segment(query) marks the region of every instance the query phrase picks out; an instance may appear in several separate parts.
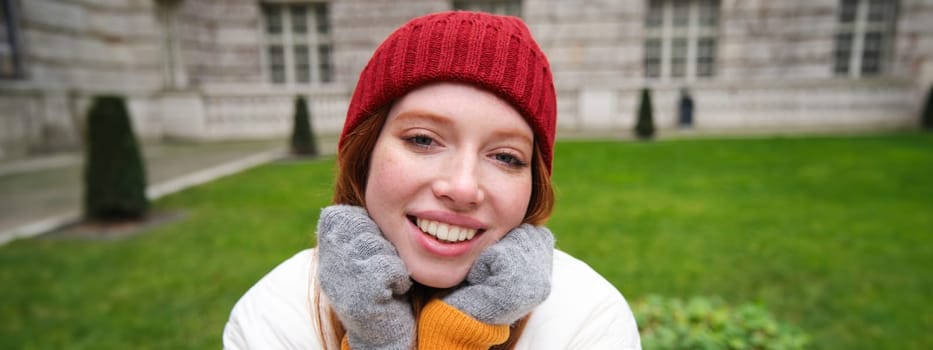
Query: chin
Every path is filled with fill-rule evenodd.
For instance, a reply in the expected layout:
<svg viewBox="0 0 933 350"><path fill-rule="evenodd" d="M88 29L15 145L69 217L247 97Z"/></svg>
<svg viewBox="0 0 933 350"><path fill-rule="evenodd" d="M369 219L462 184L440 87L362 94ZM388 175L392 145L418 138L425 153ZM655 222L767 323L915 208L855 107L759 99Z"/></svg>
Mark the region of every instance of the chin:
<svg viewBox="0 0 933 350"><path fill-rule="evenodd" d="M455 287L464 281L466 277L466 273L453 275L454 274L434 273L425 273L427 274L412 273L412 279L422 285L433 288L444 289Z"/></svg>

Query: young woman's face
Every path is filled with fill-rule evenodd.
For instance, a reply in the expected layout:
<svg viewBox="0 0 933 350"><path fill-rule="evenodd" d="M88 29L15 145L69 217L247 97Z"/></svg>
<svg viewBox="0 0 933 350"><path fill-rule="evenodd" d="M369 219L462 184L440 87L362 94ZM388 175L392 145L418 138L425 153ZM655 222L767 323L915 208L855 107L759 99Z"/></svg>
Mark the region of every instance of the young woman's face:
<svg viewBox="0 0 933 350"><path fill-rule="evenodd" d="M390 110L373 151L365 194L367 210L389 241L394 244L414 280L425 285L438 288L452 287L462 282L479 254L521 223L528 207L532 189L533 132L518 112L504 100L489 92L468 85L452 83L436 83L412 91L396 102Z"/></svg>

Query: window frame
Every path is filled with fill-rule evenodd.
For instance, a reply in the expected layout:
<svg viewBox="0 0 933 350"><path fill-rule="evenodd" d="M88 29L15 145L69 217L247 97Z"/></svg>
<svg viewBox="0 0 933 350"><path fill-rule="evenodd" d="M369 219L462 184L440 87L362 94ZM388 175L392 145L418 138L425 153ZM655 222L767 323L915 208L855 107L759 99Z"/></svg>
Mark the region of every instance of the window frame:
<svg viewBox="0 0 933 350"><path fill-rule="evenodd" d="M643 58L644 78L648 80L672 81L690 81L715 78L717 74L717 62L719 42L719 26L721 15L721 2L717 0L646 0L644 29ZM652 48L659 43L660 49ZM702 47L701 42L708 47Z"/></svg>
<svg viewBox="0 0 933 350"><path fill-rule="evenodd" d="M463 10L484 12L502 15L508 15L518 17L522 17L522 14L524 6L522 0L452 0L451 4L451 8L455 10Z"/></svg>
<svg viewBox="0 0 933 350"><path fill-rule="evenodd" d="M264 1L259 3L259 27L262 42L261 46L262 78L264 83L273 86L316 86L334 83L333 46L330 2L323 1ZM278 9L278 32L269 32L270 16L266 13L271 9ZM282 66L281 79L277 77L279 73L273 66L273 60L279 61ZM275 58L271 51L277 47L281 53L281 58ZM304 25L300 26L295 18L303 18ZM296 17L298 8L303 9L304 13ZM299 62L300 57L304 57L305 65ZM299 54L303 47L305 54ZM303 71L307 72L303 75L298 75Z"/></svg>
<svg viewBox="0 0 933 350"><path fill-rule="evenodd" d="M182 30L179 15L179 3L170 1L162 1L157 4L157 15L161 30L160 47L161 45L162 59L161 70L163 87L170 89L181 89L187 87L188 83L188 76L185 67L185 62L180 34Z"/></svg>
<svg viewBox="0 0 933 350"><path fill-rule="evenodd" d="M860 78L864 76L881 76L889 71L894 46L894 42L899 11L899 4L897 0L839 0L836 15L836 28L833 38L833 48L831 69L833 76L855 78ZM878 3L884 4L884 17L879 20L872 19L872 5ZM868 52L875 52L873 69L866 69L866 57ZM878 43L873 46L867 38L877 35Z"/></svg>
<svg viewBox="0 0 933 350"><path fill-rule="evenodd" d="M0 41L0 54L8 54L9 62L9 70L0 66L0 79L21 79L25 77L25 68L23 60L23 48L20 36L19 25L19 14L18 9L14 0L0 0L0 12L5 40Z"/></svg>

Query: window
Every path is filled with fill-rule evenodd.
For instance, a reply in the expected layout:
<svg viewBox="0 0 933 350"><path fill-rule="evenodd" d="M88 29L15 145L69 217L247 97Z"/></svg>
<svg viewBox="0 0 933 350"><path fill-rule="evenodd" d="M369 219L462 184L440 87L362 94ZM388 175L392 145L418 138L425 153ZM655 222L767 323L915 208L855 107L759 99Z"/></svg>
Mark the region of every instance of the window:
<svg viewBox="0 0 933 350"><path fill-rule="evenodd" d="M0 0L0 78L16 78L21 77L23 73L16 11L13 0Z"/></svg>
<svg viewBox="0 0 933 350"><path fill-rule="evenodd" d="M453 8L459 10L479 11L503 15L517 16L521 16L521 12L522 8L521 4L521 0L453 0Z"/></svg>
<svg viewBox="0 0 933 350"><path fill-rule="evenodd" d="M841 0L838 13L837 31L835 36L834 59L833 70L836 75L854 77L878 75L884 72L886 63L891 50L896 19L897 5L896 0Z"/></svg>
<svg viewBox="0 0 933 350"><path fill-rule="evenodd" d="M657 79L682 79L689 80L714 76L716 59L719 16L719 0L648 0L645 21L644 69L646 78Z"/></svg>
<svg viewBox="0 0 933 350"><path fill-rule="evenodd" d="M162 65L163 86L167 88L184 88L187 84L187 79L182 52L182 47L179 33L181 29L178 16L178 2L162 1L158 3L158 16L162 31L161 45L163 58Z"/></svg>
<svg viewBox="0 0 933 350"><path fill-rule="evenodd" d="M291 3L285 4L267 3L262 5L263 29L266 43L264 55L268 79L273 84L306 84L331 82L333 78L331 39L328 7L326 3Z"/></svg>

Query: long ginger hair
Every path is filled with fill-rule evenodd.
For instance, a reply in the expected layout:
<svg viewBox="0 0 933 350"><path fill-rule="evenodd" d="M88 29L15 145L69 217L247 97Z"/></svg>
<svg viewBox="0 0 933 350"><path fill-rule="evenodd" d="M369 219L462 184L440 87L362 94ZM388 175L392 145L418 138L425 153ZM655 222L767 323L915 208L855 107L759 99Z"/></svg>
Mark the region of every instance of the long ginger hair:
<svg viewBox="0 0 933 350"><path fill-rule="evenodd" d="M371 156L380 133L386 121L389 107L384 107L359 124L353 131L345 135L338 148L337 159L337 170L333 200L333 204L343 204L365 207L365 192L369 171ZM532 190L527 211L522 222L537 225L543 224L552 213L554 202L554 193L550 178L550 172L535 143L532 171ZM332 344L339 345L346 332L333 310L321 301L320 289L315 285L311 296L312 306L316 311L317 328L325 350ZM416 320L423 307L431 297L440 291L416 283L409 293L410 300ZM512 349L517 342L528 319L527 315L511 326L509 340L491 349ZM321 327L322 322L329 322L329 327Z"/></svg>

